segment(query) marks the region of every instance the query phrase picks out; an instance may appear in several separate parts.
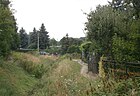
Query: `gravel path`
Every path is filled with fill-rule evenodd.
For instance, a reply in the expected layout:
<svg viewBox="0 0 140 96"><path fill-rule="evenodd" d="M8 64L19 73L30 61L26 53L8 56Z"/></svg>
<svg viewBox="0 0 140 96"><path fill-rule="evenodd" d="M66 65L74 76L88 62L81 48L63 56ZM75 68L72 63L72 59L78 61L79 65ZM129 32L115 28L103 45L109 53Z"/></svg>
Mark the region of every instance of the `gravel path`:
<svg viewBox="0 0 140 96"><path fill-rule="evenodd" d="M82 66L81 71L80 73L82 73L80 74L87 78L94 79L98 78L97 77L97 74L93 74L92 72L88 72L88 65L82 61L77 59L72 60L76 62L77 62Z"/></svg>

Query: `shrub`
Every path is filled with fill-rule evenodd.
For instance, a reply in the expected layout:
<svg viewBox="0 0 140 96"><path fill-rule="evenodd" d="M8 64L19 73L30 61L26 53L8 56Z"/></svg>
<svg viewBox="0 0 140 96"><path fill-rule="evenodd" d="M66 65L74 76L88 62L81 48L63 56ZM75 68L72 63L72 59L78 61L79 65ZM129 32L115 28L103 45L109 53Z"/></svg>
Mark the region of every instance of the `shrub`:
<svg viewBox="0 0 140 96"><path fill-rule="evenodd" d="M38 64L31 61L27 60L26 56L23 56L26 54L21 54L18 53L14 54L14 61L18 62L19 65L26 71L30 74L36 77L37 78L41 78L43 75L45 71L45 66L44 68L43 64Z"/></svg>

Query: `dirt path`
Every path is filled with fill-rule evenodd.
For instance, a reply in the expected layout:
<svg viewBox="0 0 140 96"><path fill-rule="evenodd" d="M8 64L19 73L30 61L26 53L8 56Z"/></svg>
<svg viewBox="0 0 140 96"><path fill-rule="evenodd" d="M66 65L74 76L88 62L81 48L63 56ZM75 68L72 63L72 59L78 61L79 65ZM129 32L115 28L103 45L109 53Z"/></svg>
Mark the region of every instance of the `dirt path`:
<svg viewBox="0 0 140 96"><path fill-rule="evenodd" d="M80 60L74 59L73 61L77 62L82 66L80 74L81 73L84 77L92 79L96 79L97 78L97 74L93 74L92 72L88 72L88 68L87 64Z"/></svg>

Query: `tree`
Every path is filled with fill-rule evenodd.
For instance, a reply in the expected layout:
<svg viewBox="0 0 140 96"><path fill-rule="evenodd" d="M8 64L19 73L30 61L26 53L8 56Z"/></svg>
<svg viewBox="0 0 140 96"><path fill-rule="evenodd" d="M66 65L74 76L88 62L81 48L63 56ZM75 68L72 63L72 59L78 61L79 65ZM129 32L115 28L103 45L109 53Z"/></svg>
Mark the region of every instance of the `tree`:
<svg viewBox="0 0 140 96"><path fill-rule="evenodd" d="M19 34L17 32L18 29L15 17L13 16L12 15L13 22L14 20L13 28L14 32L12 34L11 47L12 50L17 50L15 49L19 48L20 41Z"/></svg>
<svg viewBox="0 0 140 96"><path fill-rule="evenodd" d="M112 10L112 7L105 5L107 6L101 6L99 5L96 9L95 11L91 11L88 15L87 20L88 18L88 22L84 23L86 24L86 30L88 31L87 34L88 41L89 41L93 42L98 49L94 49L96 50L95 54L96 53L97 60L99 60L100 56L103 54L108 55L108 56L112 54L112 38L115 32L114 27L114 18L116 13Z"/></svg>
<svg viewBox="0 0 140 96"><path fill-rule="evenodd" d="M140 17L140 4L139 0L112 0L112 2L109 2L114 9L128 10L130 9L130 7L134 9L134 10L130 12L134 14L132 15L137 17L135 18L140 18L139 15Z"/></svg>
<svg viewBox="0 0 140 96"><path fill-rule="evenodd" d="M86 24L87 36L88 40L95 44L93 46L94 50L96 49L95 54L95 55L98 61L99 59L97 58L99 58L103 55L108 58L112 60L115 60L119 62L125 61L126 62L139 62L140 60L140 53L139 49L140 51L139 45L140 47L139 39L140 41L140 20L132 17L134 16L132 9L133 10L132 8L127 6L127 9L122 10L118 8L119 9L113 9L115 8L109 5L107 6L98 6L95 11L91 11L89 15L88 13L88 22L84 23ZM115 3L118 4L120 3ZM96 44L96 47L95 46Z"/></svg>
<svg viewBox="0 0 140 96"><path fill-rule="evenodd" d="M67 51L67 53L80 53L81 52L78 45L73 45L69 46L69 47Z"/></svg>
<svg viewBox="0 0 140 96"><path fill-rule="evenodd" d="M57 46L57 42L58 43L53 37L51 40L50 38L50 46Z"/></svg>
<svg viewBox="0 0 140 96"><path fill-rule="evenodd" d="M66 54L69 47L70 46L68 34L65 34L67 35L60 40L61 46L61 54Z"/></svg>
<svg viewBox="0 0 140 96"><path fill-rule="evenodd" d="M113 49L112 49L114 56L115 60L119 61L119 62L123 61L132 62L139 62L140 60L140 47L139 49L140 44L138 40L140 40L140 22L139 18L138 20L133 19L135 20L129 18L128 20L129 15L127 14L122 14L124 15L124 16L117 17L120 19L120 22L116 23L117 28L118 30L115 35L114 34L112 41L113 39ZM125 16L125 19L124 18L124 17ZM121 27L120 25L121 23Z"/></svg>
<svg viewBox="0 0 140 96"><path fill-rule="evenodd" d="M44 49L49 48L50 44L49 43L49 37L48 32L47 32L44 24L42 24L38 32L39 32L39 45L40 49Z"/></svg>
<svg viewBox="0 0 140 96"><path fill-rule="evenodd" d="M20 42L20 48L27 48L28 46L28 35L24 29L22 27L19 32Z"/></svg>
<svg viewBox="0 0 140 96"><path fill-rule="evenodd" d="M32 49L37 49L38 37L37 38L38 34L36 28L34 28L32 33L31 31L29 35L30 39L30 43L28 47Z"/></svg>
<svg viewBox="0 0 140 96"><path fill-rule="evenodd" d="M10 1L8 0L0 0L0 55L3 56L7 56L10 52L12 49L16 49L18 46L18 36L17 32L16 21L14 17L12 12L9 7Z"/></svg>
<svg viewBox="0 0 140 96"><path fill-rule="evenodd" d="M72 45L80 46L80 44L84 41L79 38L75 38L69 37L69 43Z"/></svg>

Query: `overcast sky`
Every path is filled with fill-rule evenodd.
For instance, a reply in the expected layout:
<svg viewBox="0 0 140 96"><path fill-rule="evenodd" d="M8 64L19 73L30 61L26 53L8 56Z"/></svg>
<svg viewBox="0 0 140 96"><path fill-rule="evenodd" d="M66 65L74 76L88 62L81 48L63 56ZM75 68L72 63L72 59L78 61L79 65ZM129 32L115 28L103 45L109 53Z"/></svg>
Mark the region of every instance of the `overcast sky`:
<svg viewBox="0 0 140 96"><path fill-rule="evenodd" d="M83 14L83 12L89 13L91 9L94 10L95 10L96 6L100 4L101 5L106 5L108 0L12 0L12 4L13 6L12 8L16 10L16 13L14 14L17 20L17 22L19 29L22 27L26 30L27 33L32 32L32 31L34 27L38 30L40 27L42 23L44 23L46 27L46 30L49 32L50 38L54 38L57 40L59 40L68 33L69 35L69 37L83 37L86 35L83 33L84 25L85 21L86 23L86 15Z"/></svg>

